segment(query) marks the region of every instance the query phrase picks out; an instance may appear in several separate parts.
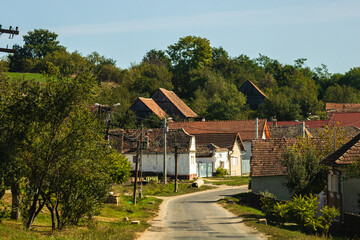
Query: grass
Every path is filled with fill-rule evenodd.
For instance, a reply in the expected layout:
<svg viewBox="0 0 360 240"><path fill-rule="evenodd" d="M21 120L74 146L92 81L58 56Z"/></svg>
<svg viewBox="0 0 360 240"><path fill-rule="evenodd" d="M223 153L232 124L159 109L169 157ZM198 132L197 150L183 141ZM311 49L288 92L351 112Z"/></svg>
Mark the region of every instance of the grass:
<svg viewBox="0 0 360 240"><path fill-rule="evenodd" d="M203 185L199 188L197 188L191 187L192 182L186 182L178 183L178 191L174 192L175 185L174 182L170 182L165 185L161 183L151 182L143 185L142 192L144 196L164 196L162 197L180 195L190 193L211 189L215 187ZM132 195L133 193L133 186L134 185L131 184L127 185L117 185L113 187L113 191L116 192L123 193L127 195ZM139 187L138 185L138 189L139 191Z"/></svg>
<svg viewBox="0 0 360 240"><path fill-rule="evenodd" d="M138 198L136 206L131 203L133 197L122 195L118 205L112 204L105 204L100 215L89 221L85 220L80 223L79 226L69 227L61 231L52 233L50 216L47 211L43 211L36 219L34 225L30 231L25 231L22 226L21 222L17 221L13 221L9 219L5 219L0 225L0 239L27 239L60 239L69 240L92 239L135 239L137 234L143 231L150 226L147 222L153 218L157 214L161 201L163 200L151 197ZM131 220L139 220L141 224L131 224ZM124 221L125 216L129 218L129 221Z"/></svg>
<svg viewBox="0 0 360 240"><path fill-rule="evenodd" d="M121 193L118 205L114 204L105 204L100 214L90 221L84 220L77 226L70 227L54 233L51 230L51 220L49 212L45 209L39 215L36 219L34 224L30 231L25 231L20 221L13 221L9 219L5 219L0 225L0 239L7 239L32 240L43 239L66 240L99 239L125 239L135 239L138 233L142 232L149 227L148 221L152 219L159 210L159 206L162 200L154 197L149 197L137 198L137 203L135 207L132 203L133 199L132 197L133 185L117 185L113 187L113 191L117 193ZM143 196L170 196L206 190L215 187L207 186L203 186L200 188L190 188L191 182L183 182L178 184L178 192L174 194L174 183L170 181L167 185L154 183L148 184L143 186ZM2 200L10 209L11 197L10 193L6 193ZM141 224L131 224L131 220L139 220ZM128 217L130 221L124 221L124 217Z"/></svg>
<svg viewBox="0 0 360 240"><path fill-rule="evenodd" d="M269 224L267 225L259 223L258 219L265 218L264 213L260 210L258 205L257 200L252 193L243 193L234 196L225 198L218 201L218 205L219 204L231 212L240 217L243 218L244 223L248 226L256 229L260 232L268 236L271 236L271 239L279 240L296 239L303 239L307 240L318 239L329 239L322 236L310 235L299 231L298 226L294 225L277 226ZM340 236L330 236L330 239L347 239Z"/></svg>
<svg viewBox="0 0 360 240"><path fill-rule="evenodd" d="M27 73L9 72L4 73L9 77L10 77L10 79L14 81L19 80L35 80L37 82L45 83L46 81L46 79L43 74L37 73Z"/></svg>
<svg viewBox="0 0 360 240"><path fill-rule="evenodd" d="M203 180L207 183L211 183L214 185L222 185L235 186L248 185L250 181L251 178L248 176L232 176L230 177L214 177L205 179Z"/></svg>

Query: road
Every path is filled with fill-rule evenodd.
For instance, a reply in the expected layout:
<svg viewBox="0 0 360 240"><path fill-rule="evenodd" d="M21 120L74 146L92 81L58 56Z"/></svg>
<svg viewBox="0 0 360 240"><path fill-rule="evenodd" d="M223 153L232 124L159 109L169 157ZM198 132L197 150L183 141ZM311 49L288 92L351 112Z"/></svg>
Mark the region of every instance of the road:
<svg viewBox="0 0 360 240"><path fill-rule="evenodd" d="M194 239L198 240L203 239L209 240L218 239L264 239L260 234L244 225L241 218L235 216L216 204L217 200L224 197L247 191L247 187L244 186L240 187L223 187L219 189L186 195L168 198L164 198L164 201L161 206L159 214L154 220L150 222L151 227L140 236L139 240L178 239Z"/></svg>

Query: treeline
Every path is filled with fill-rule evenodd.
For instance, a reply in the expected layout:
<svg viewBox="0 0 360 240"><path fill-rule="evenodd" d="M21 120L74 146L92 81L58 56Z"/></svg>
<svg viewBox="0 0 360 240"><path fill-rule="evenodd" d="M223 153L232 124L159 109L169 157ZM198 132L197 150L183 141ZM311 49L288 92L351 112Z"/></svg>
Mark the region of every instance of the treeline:
<svg viewBox="0 0 360 240"><path fill-rule="evenodd" d="M78 52L69 53L57 40L57 34L41 29L30 32L24 36L24 46L16 46L18 52L1 61L11 72L48 72L49 65L58 67L61 73L70 76L78 74L85 69L90 69L97 78L99 85L96 94L96 101L105 104L121 103L116 116L119 123L125 126L134 127L134 114L126 111L138 96L149 97L155 90L160 87L175 91L198 115L210 120L231 120L247 119L256 117L265 118L275 117L279 120L301 120L310 118L314 115L325 117L324 110L324 102L351 103L360 102L360 67L353 68L344 74L331 74L325 65L312 69L306 66L306 59L300 58L295 60L293 65L283 64L276 60L260 54L258 58L252 59L245 55L231 58L223 47L212 47L208 39L192 36L181 37L178 42L168 46L165 50L151 50L145 54L141 62L126 69L117 69L115 60L102 56L96 52L84 57ZM254 112L246 104L246 97L238 90L246 80L250 80L262 90L268 97L264 104Z"/></svg>

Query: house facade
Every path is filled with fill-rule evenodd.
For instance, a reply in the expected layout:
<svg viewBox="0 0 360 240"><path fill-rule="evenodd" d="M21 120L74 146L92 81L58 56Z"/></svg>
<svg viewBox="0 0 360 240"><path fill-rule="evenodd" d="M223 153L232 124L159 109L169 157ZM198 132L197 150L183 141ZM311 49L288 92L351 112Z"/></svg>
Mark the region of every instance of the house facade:
<svg viewBox="0 0 360 240"><path fill-rule="evenodd" d="M240 151L241 153L238 159L241 159L240 170L241 168L241 175L246 175L250 173L250 161L252 153L251 147L253 139L266 139L270 138L270 132L267 123L267 119L261 119L257 121L255 120L233 121L209 121L187 122L175 122L169 123L169 129L178 129L182 128L188 133L197 137L197 143L200 139L201 135L205 136L213 135L212 141L207 140L206 144L213 143L219 146L221 140L220 136L223 136L227 134L233 134L234 137L237 133L241 136L243 147L244 145L245 152ZM255 126L257 122L258 127Z"/></svg>
<svg viewBox="0 0 360 240"><path fill-rule="evenodd" d="M357 230L360 225L360 176L357 178L350 178L345 176L345 169L360 160L360 133L348 142L325 158L321 160L321 164L327 165L328 169L327 194L327 204L339 209L341 214L339 221L343 223L347 226L352 226L355 222L357 225ZM360 233L359 229L357 233Z"/></svg>
<svg viewBox="0 0 360 240"><path fill-rule="evenodd" d="M179 130L172 130L167 133L166 161L167 169L167 177L175 177L175 146L178 146L178 178L187 179L192 179L197 177L196 150L195 137L188 134L181 129ZM147 133L148 147L141 151L142 160L138 167L142 169L143 176L163 175L164 166L164 146L162 138L163 136L163 129L152 129L152 131ZM135 130L113 130L111 133L111 142L112 146L121 152L128 160L132 166L132 170L135 171L135 166L136 162L135 157L137 153L137 138L134 137L140 134Z"/></svg>
<svg viewBox="0 0 360 240"><path fill-rule="evenodd" d="M253 140L252 145L251 172L250 174L251 178L251 189L254 193L259 194L267 191L275 195L275 197L281 200L291 200L292 193L283 185L286 181L286 168L282 166L281 159L283 153L290 147L296 144L298 140L296 139L291 139L281 138L279 139L275 139Z"/></svg>

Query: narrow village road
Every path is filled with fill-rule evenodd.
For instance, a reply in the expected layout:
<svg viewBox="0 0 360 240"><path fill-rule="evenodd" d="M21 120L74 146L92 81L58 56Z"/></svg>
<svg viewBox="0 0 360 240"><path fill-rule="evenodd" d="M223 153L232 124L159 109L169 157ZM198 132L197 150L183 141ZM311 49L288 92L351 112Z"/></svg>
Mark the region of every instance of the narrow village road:
<svg viewBox="0 0 360 240"><path fill-rule="evenodd" d="M197 239L195 240L205 239L209 240L216 239L261 239L259 233L247 227L242 223L242 219L235 216L219 206L216 201L224 197L247 191L247 186L240 187L222 187L218 189L197 193L187 195L168 198L164 198L159 214L154 220L150 222L152 226L140 236L139 240L178 239Z"/></svg>

